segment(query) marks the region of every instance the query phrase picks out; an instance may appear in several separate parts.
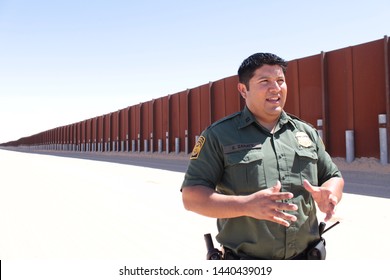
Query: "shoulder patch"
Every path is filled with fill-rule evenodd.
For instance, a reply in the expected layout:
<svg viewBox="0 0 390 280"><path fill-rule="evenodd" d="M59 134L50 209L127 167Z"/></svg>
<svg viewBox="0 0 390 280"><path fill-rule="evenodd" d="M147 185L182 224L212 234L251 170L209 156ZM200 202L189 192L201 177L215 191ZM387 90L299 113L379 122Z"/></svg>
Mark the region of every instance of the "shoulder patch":
<svg viewBox="0 0 390 280"><path fill-rule="evenodd" d="M196 159L198 158L202 148L206 140L207 139L203 136L200 136L197 141L197 142L194 147L190 158L191 160Z"/></svg>

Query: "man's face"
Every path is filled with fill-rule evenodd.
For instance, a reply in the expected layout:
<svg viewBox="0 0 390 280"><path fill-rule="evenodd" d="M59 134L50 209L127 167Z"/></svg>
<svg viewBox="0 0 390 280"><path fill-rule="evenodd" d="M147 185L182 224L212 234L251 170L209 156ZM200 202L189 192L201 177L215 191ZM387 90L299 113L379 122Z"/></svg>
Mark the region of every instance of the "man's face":
<svg viewBox="0 0 390 280"><path fill-rule="evenodd" d="M264 65L255 71L254 75L249 82L249 88L248 90L244 84L239 84L239 90L246 102L247 106L261 124L272 124L278 120L286 101L287 93L287 86L282 68L277 65Z"/></svg>

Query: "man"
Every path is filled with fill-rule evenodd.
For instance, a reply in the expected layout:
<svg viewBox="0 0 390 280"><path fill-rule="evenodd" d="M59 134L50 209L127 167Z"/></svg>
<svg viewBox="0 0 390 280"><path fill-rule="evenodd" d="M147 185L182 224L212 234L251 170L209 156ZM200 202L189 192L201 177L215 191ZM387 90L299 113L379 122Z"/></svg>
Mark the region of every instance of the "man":
<svg viewBox="0 0 390 280"><path fill-rule="evenodd" d="M190 162L181 188L184 207L188 210L210 217L216 218L219 232L216 238L225 252L225 258L238 259L306 259L306 253L309 247L320 239L315 202L321 211L326 213L325 222L334 215L335 207L341 199L344 183L340 172L327 152L316 130L306 123L288 114L283 110L287 95L287 88L285 76L287 62L274 54L264 53L257 53L244 60L238 71L239 82L238 89L246 104L244 110L218 121L203 131L192 153Z"/></svg>

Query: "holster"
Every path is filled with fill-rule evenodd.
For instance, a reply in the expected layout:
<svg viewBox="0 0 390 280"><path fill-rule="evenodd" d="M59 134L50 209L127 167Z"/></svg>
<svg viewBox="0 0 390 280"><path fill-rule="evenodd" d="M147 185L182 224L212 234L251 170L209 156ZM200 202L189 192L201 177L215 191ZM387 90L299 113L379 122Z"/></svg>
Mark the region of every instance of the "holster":
<svg viewBox="0 0 390 280"><path fill-rule="evenodd" d="M310 246L309 247L307 250L306 254L307 260L325 260L326 256L326 250L325 246L326 244L325 239L321 237L319 241L317 241Z"/></svg>

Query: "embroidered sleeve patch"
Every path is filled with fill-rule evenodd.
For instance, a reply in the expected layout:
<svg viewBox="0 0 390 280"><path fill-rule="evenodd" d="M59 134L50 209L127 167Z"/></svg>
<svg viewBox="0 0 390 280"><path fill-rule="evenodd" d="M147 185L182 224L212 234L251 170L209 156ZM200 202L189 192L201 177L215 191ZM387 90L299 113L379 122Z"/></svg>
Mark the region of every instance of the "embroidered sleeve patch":
<svg viewBox="0 0 390 280"><path fill-rule="evenodd" d="M190 158L191 160L193 159L197 159L206 140L205 137L201 136L200 136L197 141L196 145L194 147Z"/></svg>

